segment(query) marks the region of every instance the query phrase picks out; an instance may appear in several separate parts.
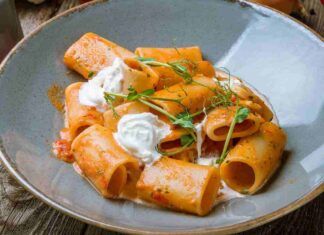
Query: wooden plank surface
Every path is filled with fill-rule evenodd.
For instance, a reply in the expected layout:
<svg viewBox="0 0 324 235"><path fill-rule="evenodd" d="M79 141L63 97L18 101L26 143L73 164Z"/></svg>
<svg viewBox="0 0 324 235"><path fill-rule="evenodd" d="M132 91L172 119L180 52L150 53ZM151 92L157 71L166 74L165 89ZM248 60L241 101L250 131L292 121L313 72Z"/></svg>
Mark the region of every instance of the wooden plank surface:
<svg viewBox="0 0 324 235"><path fill-rule="evenodd" d="M309 15L304 18L300 20L307 25L312 28L316 31L323 37L324 37L324 5L323 3L322 5L321 0L304 0L304 5L308 14ZM324 1L322 0L322 1L324 4Z"/></svg>
<svg viewBox="0 0 324 235"><path fill-rule="evenodd" d="M74 234L78 235L107 234L118 234L89 225L67 216L51 208L28 193L12 179L0 164L0 234ZM242 233L243 234L259 234L263 235L282 234L324 234L324 194L303 207L275 221L252 230ZM20 0L15 3L25 36L40 24L63 11L79 4L78 0L56 0L48 1L38 6L33 5L24 0ZM308 14L305 18L299 19L315 30L324 37L324 7L319 0L305 0L304 4Z"/></svg>
<svg viewBox="0 0 324 235"><path fill-rule="evenodd" d="M79 5L79 0L55 0L47 1L40 5L34 5L29 3L25 0L16 0L16 6L22 26L24 34L26 35L29 33L39 25L52 17L66 10L75 6ZM324 37L324 6L321 2L321 0L304 0L304 5L308 16L301 18L297 16L298 19L316 31Z"/></svg>

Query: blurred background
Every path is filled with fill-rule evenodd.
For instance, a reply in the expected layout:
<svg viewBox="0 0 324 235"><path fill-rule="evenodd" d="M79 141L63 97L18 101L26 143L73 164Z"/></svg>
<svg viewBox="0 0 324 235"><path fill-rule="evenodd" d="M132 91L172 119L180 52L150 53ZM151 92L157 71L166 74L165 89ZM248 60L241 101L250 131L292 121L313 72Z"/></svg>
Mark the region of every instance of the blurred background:
<svg viewBox="0 0 324 235"><path fill-rule="evenodd" d="M55 16L71 8L91 1L89 0L0 0L0 62L10 50L22 37L27 35L35 29L36 27ZM296 19L302 22L308 26L323 37L324 35L324 0L250 0L276 9L279 11L292 16ZM236 0L227 0L231 2Z"/></svg>
<svg viewBox="0 0 324 235"><path fill-rule="evenodd" d="M23 31L25 35L32 31L35 27L41 23L62 12L70 8L89 1L90 0L16 0L16 6L18 15L22 25ZM254 1L277 9L285 13L290 14L310 27L316 31L321 35L324 36L324 0L254 0Z"/></svg>

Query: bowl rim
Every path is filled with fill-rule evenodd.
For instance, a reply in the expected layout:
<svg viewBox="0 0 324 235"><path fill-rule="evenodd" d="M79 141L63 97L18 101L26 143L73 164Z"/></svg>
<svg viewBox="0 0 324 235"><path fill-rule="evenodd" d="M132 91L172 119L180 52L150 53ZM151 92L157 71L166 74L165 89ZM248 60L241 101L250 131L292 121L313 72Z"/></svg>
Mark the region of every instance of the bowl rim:
<svg viewBox="0 0 324 235"><path fill-rule="evenodd" d="M86 223L110 230L127 233L138 234L169 234L170 232L163 230L150 230L117 225L109 222L102 223L88 217L65 207L58 202L51 199L35 187L26 179L22 173L18 172L16 168L11 163L11 159L0 149L0 161L8 171L23 187L37 198L54 208L65 214ZM257 218L243 222L227 226L221 227L200 228L195 230L187 230L172 232L174 234L220 234L237 233L251 229L272 221L281 217L295 210L309 202L319 195L324 192L324 182L319 182L313 189L296 200L277 210ZM7 55L0 64L0 75L4 73L7 64L14 54L18 52L20 48L24 46L25 42L32 38L41 31L44 27L60 18L62 18L74 13L78 13L87 8L98 4L111 1L109 0L96 0L72 8L62 13L61 13L41 24L16 44ZM275 9L253 2L253 3L242 0L235 0L235 3L242 3L250 5L256 5L262 9L263 8L270 10L271 14L284 16L284 20L291 20L306 29L305 33L312 34L316 36L320 41L324 41L323 37L313 29L292 17Z"/></svg>

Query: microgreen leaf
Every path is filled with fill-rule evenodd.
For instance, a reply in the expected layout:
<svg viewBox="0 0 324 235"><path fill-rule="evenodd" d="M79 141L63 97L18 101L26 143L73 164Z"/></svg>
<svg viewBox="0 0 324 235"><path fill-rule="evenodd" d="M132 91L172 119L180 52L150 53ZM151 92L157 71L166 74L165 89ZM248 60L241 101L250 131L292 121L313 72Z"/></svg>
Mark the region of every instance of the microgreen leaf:
<svg viewBox="0 0 324 235"><path fill-rule="evenodd" d="M180 113L177 115L175 116L179 119L182 119L187 120L192 122L193 120L189 112L185 111L185 112Z"/></svg>
<svg viewBox="0 0 324 235"><path fill-rule="evenodd" d="M110 93L105 92L104 95L104 97L107 103L115 101L116 97L115 99L115 96L108 94Z"/></svg>
<svg viewBox="0 0 324 235"><path fill-rule="evenodd" d="M216 162L219 164L220 164L223 162L227 155L229 151L228 150L228 146L233 133L234 129L236 123L240 123L244 121L247 117L249 113L250 112L248 108L244 107L236 107L236 109L234 117L232 121L226 138L221 156L220 157Z"/></svg>
<svg viewBox="0 0 324 235"><path fill-rule="evenodd" d="M192 76L189 72L187 68L187 67L184 66L184 62L182 61L179 62L177 61L173 62L171 62L167 63L174 72L185 80L186 83L191 83L192 81Z"/></svg>
<svg viewBox="0 0 324 235"><path fill-rule="evenodd" d="M185 135L181 136L180 140L181 146L190 145L195 141L193 137L191 136L193 135L187 134L189 135Z"/></svg>
<svg viewBox="0 0 324 235"><path fill-rule="evenodd" d="M131 93L136 92L137 95L137 92L132 86L129 86L128 89L129 93Z"/></svg>
<svg viewBox="0 0 324 235"><path fill-rule="evenodd" d="M88 78L91 78L94 74L93 70L92 72L91 70L88 74Z"/></svg>
<svg viewBox="0 0 324 235"><path fill-rule="evenodd" d="M185 112L181 113L176 116L176 120L173 121L173 124L178 125L182 127L187 128L194 129L193 119L189 112Z"/></svg>
<svg viewBox="0 0 324 235"><path fill-rule="evenodd" d="M137 92L134 88L130 86L128 89L129 92L127 96L127 100L131 101L134 100L138 99L139 97L138 93Z"/></svg>
<svg viewBox="0 0 324 235"><path fill-rule="evenodd" d="M165 152L160 149L158 145L155 148L155 150L159 153L164 156L172 156L176 154L180 153L187 149L194 141L194 138L192 142L190 141L189 141L180 148L177 149L173 151L167 151Z"/></svg>
<svg viewBox="0 0 324 235"><path fill-rule="evenodd" d="M184 79L186 83L191 83L192 81L192 76L185 65L190 66L190 62L191 64L194 63L187 60L182 60L178 61L170 62L165 63L154 60L156 59L151 58L137 57L137 61L138 60L143 63L155 67L153 66L162 67L166 67L171 69L178 75Z"/></svg>
<svg viewBox="0 0 324 235"><path fill-rule="evenodd" d="M153 89L148 89L140 93L141 95L145 96L149 96L154 94L155 90Z"/></svg>
<svg viewBox="0 0 324 235"><path fill-rule="evenodd" d="M236 116L236 123L241 123L246 119L250 112L250 110L249 109L245 107L243 107L239 108L239 109Z"/></svg>
<svg viewBox="0 0 324 235"><path fill-rule="evenodd" d="M137 92L134 88L130 86L128 89L129 92L127 96L127 100L131 101L138 100L140 98L144 97L144 98L153 94L154 94L155 90L153 89L148 89L140 93Z"/></svg>

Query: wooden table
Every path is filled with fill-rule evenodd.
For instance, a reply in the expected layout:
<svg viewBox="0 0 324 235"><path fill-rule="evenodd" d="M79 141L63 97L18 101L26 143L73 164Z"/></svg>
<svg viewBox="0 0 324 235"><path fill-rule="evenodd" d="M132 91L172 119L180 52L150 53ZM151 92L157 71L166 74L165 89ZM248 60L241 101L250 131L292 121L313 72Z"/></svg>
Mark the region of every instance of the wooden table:
<svg viewBox="0 0 324 235"><path fill-rule="evenodd" d="M89 225L67 216L51 208L28 193L12 179L0 164L0 234L83 234L118 234ZM317 234L324 234L324 193L310 203L294 212L275 221L255 229L242 233L243 234ZM31 5L24 0L16 1L17 9L25 36L34 29L38 25L56 15L74 6L78 5L78 0L58 0L48 1L38 6ZM324 37L324 7L319 0L305 0L304 4L310 15L301 20L319 33Z"/></svg>

